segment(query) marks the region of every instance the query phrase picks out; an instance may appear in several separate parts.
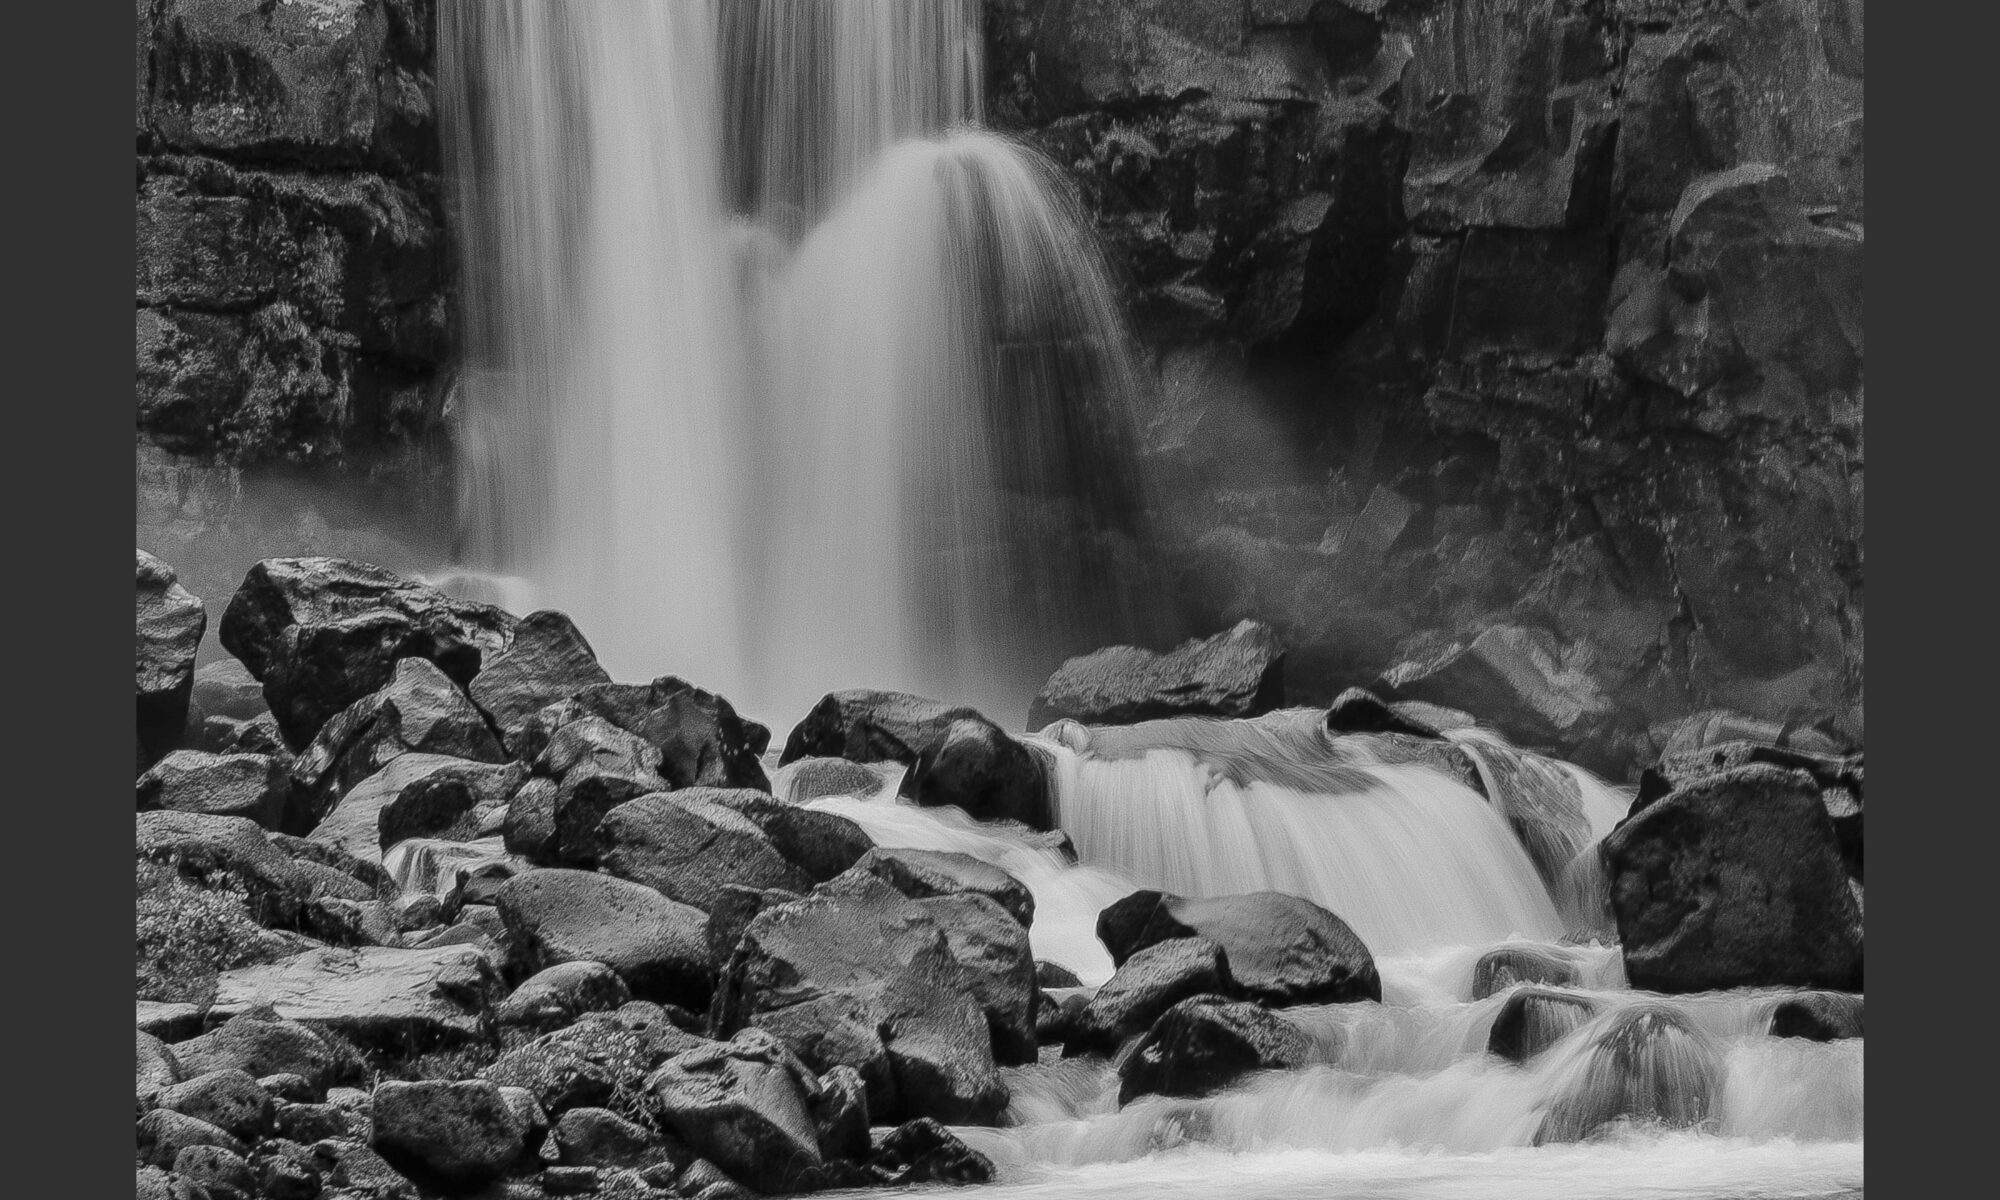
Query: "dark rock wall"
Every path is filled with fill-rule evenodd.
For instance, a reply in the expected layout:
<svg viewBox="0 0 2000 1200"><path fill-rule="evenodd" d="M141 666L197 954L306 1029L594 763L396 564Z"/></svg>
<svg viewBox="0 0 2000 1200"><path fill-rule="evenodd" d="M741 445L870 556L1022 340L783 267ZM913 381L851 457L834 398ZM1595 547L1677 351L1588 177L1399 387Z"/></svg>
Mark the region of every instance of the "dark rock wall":
<svg viewBox="0 0 2000 1200"><path fill-rule="evenodd" d="M1615 703L1615 716L1592 731L1585 758L1613 770L1646 753L1648 723L1711 705L1861 734L1862 7L1859 0L989 0L990 114L1068 167L1124 273L1138 334L1153 348L1161 382L1149 417L1148 450L1190 619L1210 630L1248 616L1273 622L1287 642L1290 699L1316 701L1500 624L1538 628Z"/></svg>
<svg viewBox="0 0 2000 1200"><path fill-rule="evenodd" d="M279 543L367 551L389 512L438 503L448 457L442 435L450 340L446 251L432 80L432 0L138 0L136 79L136 360L139 542L177 564L197 594L226 594L246 564Z"/></svg>

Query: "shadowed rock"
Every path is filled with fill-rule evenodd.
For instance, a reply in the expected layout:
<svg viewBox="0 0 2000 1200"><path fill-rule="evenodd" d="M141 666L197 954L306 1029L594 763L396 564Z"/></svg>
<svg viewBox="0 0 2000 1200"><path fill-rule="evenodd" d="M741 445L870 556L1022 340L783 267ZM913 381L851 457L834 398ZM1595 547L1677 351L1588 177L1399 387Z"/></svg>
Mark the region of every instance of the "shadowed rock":
<svg viewBox="0 0 2000 1200"><path fill-rule="evenodd" d="M373 1090L371 1110L374 1146L392 1162L406 1163L411 1171L460 1183L472 1183L496 1177L521 1157L528 1129L520 1115L508 1104L497 1086L486 1080L427 1080L414 1082L384 1081Z"/></svg>
<svg viewBox="0 0 2000 1200"><path fill-rule="evenodd" d="M510 645L487 661L469 687L470 698L500 732L510 751L522 754L517 738L527 720L548 705L611 681L583 635L565 613L542 609L523 618Z"/></svg>
<svg viewBox="0 0 2000 1200"><path fill-rule="evenodd" d="M669 1061L647 1080L646 1087L658 1106L662 1123L698 1154L720 1166L733 1177L765 1193L791 1191L810 1178L824 1161L810 1105L819 1088L815 1078L783 1044L760 1030L744 1030L730 1042L690 1050Z"/></svg>
<svg viewBox="0 0 2000 1200"><path fill-rule="evenodd" d="M1587 1022L1598 1010L1598 1005L1587 997L1535 987L1526 987L1507 998L1496 1016L1488 1036L1487 1051L1513 1062L1523 1063L1535 1057Z"/></svg>
<svg viewBox="0 0 2000 1200"><path fill-rule="evenodd" d="M1005 871L968 854L946 851L880 847L871 849L857 864L860 870L878 877L912 900L968 893L982 895L994 901L1025 928L1032 925L1035 901L1026 886Z"/></svg>
<svg viewBox="0 0 2000 1200"><path fill-rule="evenodd" d="M501 887L495 901L508 935L511 957L525 969L538 970L564 962L599 961L618 973L637 996L699 1008L706 1007L714 975L707 955L705 914L642 885L604 875L565 869L538 869L514 877Z"/></svg>
<svg viewBox="0 0 2000 1200"><path fill-rule="evenodd" d="M1568 955L1555 948L1543 946L1503 946L1485 953L1474 966L1471 999L1477 1002L1522 983L1570 986L1580 982L1576 962Z"/></svg>
<svg viewBox="0 0 2000 1200"><path fill-rule="evenodd" d="M603 872L649 886L671 899L709 911L724 885L756 889L775 888L803 893L814 881L780 854L758 826L737 811L707 799L716 793L711 789L689 789L643 796L613 808L599 822L597 860Z"/></svg>
<svg viewBox="0 0 2000 1200"><path fill-rule="evenodd" d="M1174 939L1153 944L1133 953L1095 993L1065 1033L1063 1057L1092 1052L1108 1054L1115 1052L1125 1039L1145 1032L1173 1005L1198 994L1227 994L1231 985L1223 949L1209 940L1199 937Z"/></svg>
<svg viewBox="0 0 2000 1200"><path fill-rule="evenodd" d="M1772 1008L1768 1033L1775 1037L1794 1037L1817 1041L1828 1041L1864 1037L1864 998L1856 994L1833 992L1812 992L1784 999Z"/></svg>
<svg viewBox="0 0 2000 1200"><path fill-rule="evenodd" d="M1257 1005L1212 995L1193 997L1175 1004L1153 1024L1119 1068L1121 1106L1144 1094L1189 1097L1205 1095L1222 1088L1253 1071L1303 1066L1310 1056L1310 1041L1296 1026Z"/></svg>
<svg viewBox="0 0 2000 1200"><path fill-rule="evenodd" d="M244 754L222 755L179 749L165 756L137 780L137 805L139 810L162 809L250 819L266 829L278 829L291 787L283 762L267 756Z"/></svg>
<svg viewBox="0 0 2000 1200"><path fill-rule="evenodd" d="M208 621L201 601L179 585L174 569L141 549L136 552L137 601L136 606L137 640L136 668L138 767L141 771L178 744L186 725L195 672L195 656Z"/></svg>
<svg viewBox="0 0 2000 1200"><path fill-rule="evenodd" d="M1133 893L1101 912L1096 933L1120 967L1141 949L1172 939L1202 937L1218 945L1226 955L1232 995L1275 1006L1381 999L1381 983L1371 954L1356 934L1336 915L1305 899L1271 891L1209 899L1190 899L1150 890Z"/></svg>
<svg viewBox="0 0 2000 1200"><path fill-rule="evenodd" d="M1065 717L1089 725L1117 725L1175 716L1251 717L1274 710L1284 704L1283 647L1271 626L1247 618L1227 631L1205 639L1193 639L1164 654L1129 646L1115 646L1067 661L1047 681L1033 703L1027 723L1031 732Z"/></svg>

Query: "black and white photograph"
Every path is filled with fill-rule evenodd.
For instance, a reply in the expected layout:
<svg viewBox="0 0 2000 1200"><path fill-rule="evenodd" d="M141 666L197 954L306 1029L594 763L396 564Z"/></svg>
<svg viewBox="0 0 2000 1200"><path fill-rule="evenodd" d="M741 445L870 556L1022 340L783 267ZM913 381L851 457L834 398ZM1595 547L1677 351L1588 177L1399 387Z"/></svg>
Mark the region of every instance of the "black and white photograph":
<svg viewBox="0 0 2000 1200"><path fill-rule="evenodd" d="M1864 1193L1863 0L136 0L136 1164L138 1200L739 1200L812 1194L854 1200L1861 1200Z"/></svg>

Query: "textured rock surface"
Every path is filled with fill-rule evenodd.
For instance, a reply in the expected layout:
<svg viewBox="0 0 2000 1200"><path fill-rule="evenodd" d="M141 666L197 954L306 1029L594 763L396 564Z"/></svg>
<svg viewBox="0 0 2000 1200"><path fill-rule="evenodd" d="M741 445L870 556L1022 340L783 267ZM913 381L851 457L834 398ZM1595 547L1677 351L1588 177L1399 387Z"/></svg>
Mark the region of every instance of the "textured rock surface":
<svg viewBox="0 0 2000 1200"><path fill-rule="evenodd" d="M706 916L699 910L672 900L647 887L608 876L573 870L530 870L501 886L496 902L510 941L512 957L522 966L534 971L564 962L593 961L611 967L638 996L704 1007L713 977L706 944Z"/></svg>
<svg viewBox="0 0 2000 1200"><path fill-rule="evenodd" d="M808 890L814 882L805 872L785 859L752 821L732 809L703 798L712 789L687 789L641 797L612 808L599 822L597 860L603 872L650 887L671 899L709 912L723 887L730 885L755 889L776 888L797 892Z"/></svg>
<svg viewBox="0 0 2000 1200"><path fill-rule="evenodd" d="M1270 625L1246 619L1227 631L1202 640L1192 640L1164 654L1127 646L1106 648L1068 661L1049 678L1031 707L1027 725L1034 731L1065 717L1088 725L1123 724L1174 716L1252 717L1280 707L1284 701L1283 648Z"/></svg>
<svg viewBox="0 0 2000 1200"><path fill-rule="evenodd" d="M267 755L219 755L181 749L169 754L140 777L136 785L138 809L159 809L246 818L268 829L278 829L290 790L290 781L283 763Z"/></svg>
<svg viewBox="0 0 2000 1200"><path fill-rule="evenodd" d="M1220 947L1203 937L1173 939L1152 944L1130 955L1109 981L1097 989L1067 1032L1063 1046L1064 1057L1090 1052L1113 1054L1126 1038L1145 1032L1172 1006L1195 995L1228 993L1229 981L1227 959Z"/></svg>
<svg viewBox="0 0 2000 1200"><path fill-rule="evenodd" d="M480 1036L491 1021L493 1005L502 990L488 957L471 946L456 945L427 949L401 949L363 946L355 949L320 948L274 964L241 968L222 973L211 1014L222 1017L267 1004L281 1017L292 1021L313 1022L351 1038L369 1042L431 1042L461 1040Z"/></svg>
<svg viewBox="0 0 2000 1200"><path fill-rule="evenodd" d="M1155 891L1138 891L1101 912L1096 933L1120 967L1144 948L1175 939L1201 937L1222 948L1232 986L1228 994L1275 1006L1381 999L1381 983L1371 954L1355 933L1336 915L1307 900L1273 891L1194 900Z"/></svg>
<svg viewBox="0 0 2000 1200"><path fill-rule="evenodd" d="M1145 1094L1191 1097L1203 1095L1223 1087L1250 1071L1302 1066L1311 1054L1308 1039L1295 1025L1255 1004L1210 995L1192 997L1175 1004L1153 1024L1119 1068L1121 1105Z"/></svg>
<svg viewBox="0 0 2000 1200"><path fill-rule="evenodd" d="M180 584L172 567L141 549L136 555L137 619L136 677L138 740L138 768L142 771L178 743L186 723L194 682L196 653L208 621L201 601Z"/></svg>

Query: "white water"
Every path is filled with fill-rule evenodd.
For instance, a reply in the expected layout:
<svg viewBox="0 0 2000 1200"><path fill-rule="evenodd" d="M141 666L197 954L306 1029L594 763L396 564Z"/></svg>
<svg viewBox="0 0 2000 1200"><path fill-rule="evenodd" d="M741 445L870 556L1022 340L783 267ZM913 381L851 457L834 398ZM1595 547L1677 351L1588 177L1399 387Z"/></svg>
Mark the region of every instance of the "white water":
<svg viewBox="0 0 2000 1200"><path fill-rule="evenodd" d="M468 344L459 393L464 564L438 573L478 592L480 574L509 577L517 604L567 610L617 678L678 674L729 696L740 711L773 723L796 719L825 691L856 685L910 690L1016 712L1064 652L1063 634L1120 588L1099 554L1037 552L1052 528L1086 537L1126 522L1123 455L1134 376L1113 290L1061 177L1020 145L976 130L984 74L977 0L602 0L586 5L510 0L449 0L440 8L441 90Z"/></svg>

